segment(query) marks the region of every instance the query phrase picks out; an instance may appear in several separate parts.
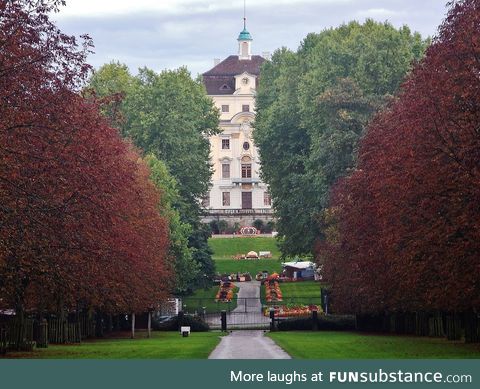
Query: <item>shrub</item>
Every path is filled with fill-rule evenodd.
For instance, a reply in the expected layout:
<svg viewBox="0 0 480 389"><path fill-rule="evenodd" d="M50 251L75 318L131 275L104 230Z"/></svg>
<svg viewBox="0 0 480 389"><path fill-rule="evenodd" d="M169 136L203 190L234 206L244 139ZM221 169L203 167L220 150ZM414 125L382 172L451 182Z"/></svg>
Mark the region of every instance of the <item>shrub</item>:
<svg viewBox="0 0 480 389"><path fill-rule="evenodd" d="M209 224L211 231L212 234L219 234L219 226L217 221L216 220L212 220Z"/></svg>
<svg viewBox="0 0 480 389"><path fill-rule="evenodd" d="M317 322L319 331L349 331L355 329L355 317L350 315L331 315L325 316L318 316ZM313 326L313 322L311 317L307 318L281 320L278 325L278 330L283 331L292 331L297 330L299 331L312 330Z"/></svg>
<svg viewBox="0 0 480 389"><path fill-rule="evenodd" d="M235 233L238 233L240 229L241 228L240 223L236 222L235 221L233 228Z"/></svg>
<svg viewBox="0 0 480 389"><path fill-rule="evenodd" d="M225 233L229 227L227 221L223 220L220 220L218 223L218 229L220 234Z"/></svg>
<svg viewBox="0 0 480 389"><path fill-rule="evenodd" d="M272 221L268 221L270 222L267 222L263 229L263 232L266 233L270 233L274 231L275 229L275 223Z"/></svg>
<svg viewBox="0 0 480 389"><path fill-rule="evenodd" d="M264 222L260 219L255 219L253 223L253 228L254 226L257 230L262 231L264 227Z"/></svg>
<svg viewBox="0 0 480 389"><path fill-rule="evenodd" d="M210 330L209 326L203 319L198 316L184 315L182 319L181 326L190 326L192 332L205 332ZM180 325L180 321L179 316L175 316L170 319L166 321L160 322L154 319L152 322L152 329L160 331L179 331Z"/></svg>

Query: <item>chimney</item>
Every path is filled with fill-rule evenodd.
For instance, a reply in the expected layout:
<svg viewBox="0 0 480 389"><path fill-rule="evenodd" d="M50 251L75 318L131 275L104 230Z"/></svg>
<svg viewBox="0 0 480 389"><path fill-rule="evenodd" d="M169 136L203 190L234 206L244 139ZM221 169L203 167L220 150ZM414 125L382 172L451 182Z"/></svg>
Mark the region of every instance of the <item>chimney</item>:
<svg viewBox="0 0 480 389"><path fill-rule="evenodd" d="M268 60L272 59L271 58L271 53L267 51L263 52L262 53L262 57Z"/></svg>
<svg viewBox="0 0 480 389"><path fill-rule="evenodd" d="M214 66L217 66L221 61L219 58L214 58Z"/></svg>

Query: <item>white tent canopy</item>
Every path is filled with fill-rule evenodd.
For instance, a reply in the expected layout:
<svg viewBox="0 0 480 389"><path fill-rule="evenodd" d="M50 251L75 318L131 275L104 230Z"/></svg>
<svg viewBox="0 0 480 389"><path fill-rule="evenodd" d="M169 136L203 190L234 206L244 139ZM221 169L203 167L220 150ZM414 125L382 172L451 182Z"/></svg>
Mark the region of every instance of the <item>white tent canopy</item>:
<svg viewBox="0 0 480 389"><path fill-rule="evenodd" d="M301 270L313 268L315 267L315 264L313 262L309 261L302 261L296 262L298 261L294 261L292 262L288 262L282 263L282 266L285 267L290 267L295 268Z"/></svg>

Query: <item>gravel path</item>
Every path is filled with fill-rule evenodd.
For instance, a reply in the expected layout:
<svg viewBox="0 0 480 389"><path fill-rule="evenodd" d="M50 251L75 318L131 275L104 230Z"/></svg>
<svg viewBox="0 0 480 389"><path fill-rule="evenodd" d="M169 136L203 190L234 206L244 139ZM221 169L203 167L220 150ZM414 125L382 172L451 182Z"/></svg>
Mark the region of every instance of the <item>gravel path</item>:
<svg viewBox="0 0 480 389"><path fill-rule="evenodd" d="M223 337L219 344L210 355L208 359L290 359L290 356L270 339L264 335L264 331L250 330L245 330L243 331L233 331L230 335Z"/></svg>

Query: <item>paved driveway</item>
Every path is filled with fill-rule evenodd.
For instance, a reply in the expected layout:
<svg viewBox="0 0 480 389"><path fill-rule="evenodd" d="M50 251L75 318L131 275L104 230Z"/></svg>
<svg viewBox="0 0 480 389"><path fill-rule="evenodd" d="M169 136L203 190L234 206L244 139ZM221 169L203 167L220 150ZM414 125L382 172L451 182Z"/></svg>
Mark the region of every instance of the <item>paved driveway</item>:
<svg viewBox="0 0 480 389"><path fill-rule="evenodd" d="M235 284L239 287L237 298L237 307L232 312L260 312L261 308L260 293L260 287L261 285L259 281L252 281L248 282L239 282Z"/></svg>
<svg viewBox="0 0 480 389"><path fill-rule="evenodd" d="M290 359L290 356L269 338L265 336L264 331L258 330L244 330L242 331L233 331L229 336L224 336L219 344L210 355L208 359Z"/></svg>

